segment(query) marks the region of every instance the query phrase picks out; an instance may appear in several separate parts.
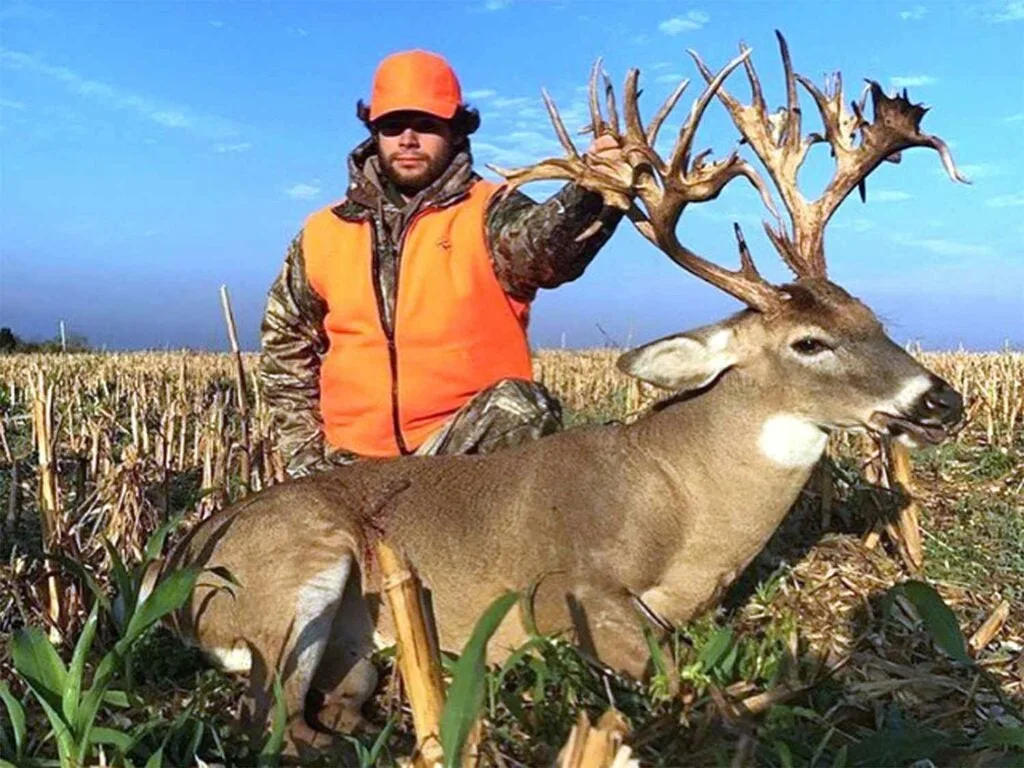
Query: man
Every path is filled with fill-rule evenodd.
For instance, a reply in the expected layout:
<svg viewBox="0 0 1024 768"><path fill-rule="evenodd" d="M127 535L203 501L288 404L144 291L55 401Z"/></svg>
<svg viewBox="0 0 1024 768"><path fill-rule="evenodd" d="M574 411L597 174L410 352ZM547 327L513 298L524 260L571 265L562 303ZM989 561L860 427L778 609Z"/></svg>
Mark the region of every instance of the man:
<svg viewBox="0 0 1024 768"><path fill-rule="evenodd" d="M372 134L349 155L349 185L343 201L314 213L290 246L281 273L270 290L262 328L261 378L265 401L272 412L288 474L295 477L360 458L420 454L488 452L560 430L560 405L543 387L533 381L526 331L530 304L539 288L552 288L578 277L610 236L622 213L604 207L601 196L570 184L542 205L517 192L508 195L473 172L469 136L479 125L478 113L463 103L457 75L441 56L422 51L408 51L385 58L375 73L369 107L359 101L356 112ZM609 156L619 151L614 139L597 139L587 152ZM593 234L577 242L578 236L596 228Z"/></svg>

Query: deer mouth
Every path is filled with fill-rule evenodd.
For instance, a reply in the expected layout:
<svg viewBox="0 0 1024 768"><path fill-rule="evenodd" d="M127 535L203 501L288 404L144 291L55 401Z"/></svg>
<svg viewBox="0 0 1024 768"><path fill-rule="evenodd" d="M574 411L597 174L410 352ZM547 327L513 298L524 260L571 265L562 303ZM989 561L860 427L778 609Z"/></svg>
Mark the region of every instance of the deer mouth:
<svg viewBox="0 0 1024 768"><path fill-rule="evenodd" d="M878 431L883 432L893 437L905 435L918 443L934 445L940 443L949 435L949 431L945 425L937 424L931 424L915 421L909 418L878 411L870 417L870 426Z"/></svg>

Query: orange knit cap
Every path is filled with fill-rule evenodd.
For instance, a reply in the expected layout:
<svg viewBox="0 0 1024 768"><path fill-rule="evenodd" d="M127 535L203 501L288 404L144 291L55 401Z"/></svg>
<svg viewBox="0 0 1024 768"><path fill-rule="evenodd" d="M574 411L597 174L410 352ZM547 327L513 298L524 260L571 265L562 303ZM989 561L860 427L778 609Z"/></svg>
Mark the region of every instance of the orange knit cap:
<svg viewBox="0 0 1024 768"><path fill-rule="evenodd" d="M445 119L450 119L456 112L462 101L461 87L453 69L447 61L439 55L421 50L413 50L394 54L384 59L377 68L373 81L369 120L373 121L390 112L409 110L423 112Z"/></svg>

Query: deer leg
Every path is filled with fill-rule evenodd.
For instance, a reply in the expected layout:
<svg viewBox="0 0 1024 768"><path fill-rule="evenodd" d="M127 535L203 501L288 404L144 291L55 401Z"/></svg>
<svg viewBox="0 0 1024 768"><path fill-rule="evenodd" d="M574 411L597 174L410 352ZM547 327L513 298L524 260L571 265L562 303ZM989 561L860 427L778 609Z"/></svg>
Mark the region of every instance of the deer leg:
<svg viewBox="0 0 1024 768"><path fill-rule="evenodd" d="M256 659L260 659L264 669L278 668L282 686L283 702L287 715L284 753L304 759L314 756L333 742L332 736L321 731L307 721L306 702L326 650L333 626L352 567L353 555L344 552L334 563L316 573L296 589L295 612L287 628L280 632L265 632L250 641L253 652L253 673L257 670ZM265 673L251 676L250 696L254 706L254 722L266 724L275 704L271 684L272 678Z"/></svg>
<svg viewBox="0 0 1024 768"><path fill-rule="evenodd" d="M378 674L370 658L374 649L373 636L374 626L361 592L359 573L355 572L347 581L339 608L335 615L326 649L313 681L307 701L307 721L327 730L346 733L373 729L361 714L362 705L373 695L378 683Z"/></svg>
<svg viewBox="0 0 1024 768"><path fill-rule="evenodd" d="M594 658L602 664L623 672L638 680L645 676L650 653L643 631L643 625L628 595L610 594L591 594L567 594L567 603L577 643L584 655Z"/></svg>

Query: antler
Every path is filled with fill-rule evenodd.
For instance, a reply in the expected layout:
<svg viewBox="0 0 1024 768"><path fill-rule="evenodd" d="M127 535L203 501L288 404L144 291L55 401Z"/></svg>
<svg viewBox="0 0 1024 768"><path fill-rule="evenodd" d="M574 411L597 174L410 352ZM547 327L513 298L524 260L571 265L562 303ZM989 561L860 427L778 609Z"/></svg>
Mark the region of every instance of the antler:
<svg viewBox="0 0 1024 768"><path fill-rule="evenodd" d="M826 277L823 236L825 225L843 200L858 186L864 200L866 177L885 160L897 162L901 151L913 147L929 147L938 151L946 171L954 181L969 183L956 168L946 144L938 137L921 133L919 126L927 108L909 102L906 93L889 98L876 81L870 81L859 103L851 102L852 114L845 109L841 78L838 73L827 82L823 93L809 80L793 71L787 44L780 32L776 31L786 78L787 105L774 114L768 114L758 77L749 58L743 60L752 91L752 103L744 106L721 87L715 90L742 135L764 165L778 190L791 219L792 235L788 234L780 219L777 229L765 223L766 232L781 256L798 277ZM797 175L810 147L820 141L830 144L836 164L834 176L819 198L809 202L802 197L797 187ZM797 95L797 81L813 96L824 125L824 136L816 133L801 137L801 113ZM717 79L694 51L690 52L707 83ZM874 115L870 123L863 116L868 91L872 96ZM741 43L741 51L749 54L749 49Z"/></svg>
<svg viewBox="0 0 1024 768"><path fill-rule="evenodd" d="M697 255L679 242L674 230L687 203L713 200L730 180L743 176L755 186L766 206L778 217L764 184L753 168L735 152L721 160L705 163L709 150L690 157L699 120L726 77L750 56L746 49L709 80L707 88L694 103L667 162L654 149L658 131L690 82L684 79L656 113L648 129L644 129L639 113L639 70L631 69L626 78L623 103L625 131L620 127L613 89L606 75L603 79L608 119L603 118L598 91L602 60L595 62L590 81L590 128L594 136L611 135L619 141L623 158L614 160L578 153L550 96L545 90L542 94L557 135L568 157L548 159L523 169L509 170L489 166L508 180L508 192L532 180L569 180L603 195L606 204L623 210L642 234L685 269L763 313L778 307L785 296L758 273L737 227L741 264L739 270L728 270ZM633 202L639 197L643 211Z"/></svg>

